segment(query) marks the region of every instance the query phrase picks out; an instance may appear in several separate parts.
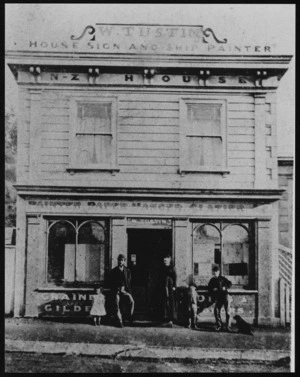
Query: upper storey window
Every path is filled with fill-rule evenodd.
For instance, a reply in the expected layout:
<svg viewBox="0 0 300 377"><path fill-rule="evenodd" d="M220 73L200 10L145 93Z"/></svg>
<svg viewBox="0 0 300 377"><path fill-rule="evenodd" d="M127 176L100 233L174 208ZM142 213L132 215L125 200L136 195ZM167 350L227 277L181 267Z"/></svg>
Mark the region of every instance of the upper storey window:
<svg viewBox="0 0 300 377"><path fill-rule="evenodd" d="M180 151L180 172L199 172L203 171L210 172L225 172L226 164L225 137L225 101L207 100L182 99L180 109L181 130Z"/></svg>
<svg viewBox="0 0 300 377"><path fill-rule="evenodd" d="M107 98L94 100L89 99L83 100L73 100L72 113L71 117L73 128L73 133L70 139L70 148L71 164L70 169L78 169L87 170L91 169L106 170L115 170L117 166L117 152L116 129L116 98Z"/></svg>

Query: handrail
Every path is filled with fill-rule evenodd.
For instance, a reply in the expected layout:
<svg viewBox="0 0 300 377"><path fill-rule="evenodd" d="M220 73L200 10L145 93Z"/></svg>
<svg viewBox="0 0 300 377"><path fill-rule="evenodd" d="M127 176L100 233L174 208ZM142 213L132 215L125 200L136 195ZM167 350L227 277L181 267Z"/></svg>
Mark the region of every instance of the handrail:
<svg viewBox="0 0 300 377"><path fill-rule="evenodd" d="M283 245L279 244L278 248L279 266L279 275L281 279L283 279L286 284L291 287L292 283L292 279L293 261L293 254L292 249L289 248Z"/></svg>
<svg viewBox="0 0 300 377"><path fill-rule="evenodd" d="M283 251L291 255L291 256L293 255L293 251L292 249L281 244L279 244L278 247L278 249Z"/></svg>

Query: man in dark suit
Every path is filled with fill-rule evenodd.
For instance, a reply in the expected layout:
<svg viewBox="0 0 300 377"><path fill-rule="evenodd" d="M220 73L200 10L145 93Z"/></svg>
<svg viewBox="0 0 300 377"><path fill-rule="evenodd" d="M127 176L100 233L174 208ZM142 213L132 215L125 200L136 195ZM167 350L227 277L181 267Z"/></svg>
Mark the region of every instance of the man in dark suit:
<svg viewBox="0 0 300 377"><path fill-rule="evenodd" d="M117 319L118 319L118 326L123 328L123 322L122 315L120 309L120 300L124 299L128 302L129 306L130 313L130 317L131 321L134 309L134 302L133 298L131 294L131 274L129 269L124 265L126 259L124 255L120 254L118 257L118 266L111 270L108 277L108 284L111 291L113 303L115 307Z"/></svg>
<svg viewBox="0 0 300 377"><path fill-rule="evenodd" d="M220 331L222 328L222 323L221 316L220 314L223 306L225 310L226 320L226 331L231 332L231 329L229 324L230 320L229 306L228 293L228 288L230 288L232 284L230 281L220 274L219 266L215 266L212 270L213 270L213 276L210 280L208 285L208 289L210 296L215 304L214 313L216 321L216 331Z"/></svg>

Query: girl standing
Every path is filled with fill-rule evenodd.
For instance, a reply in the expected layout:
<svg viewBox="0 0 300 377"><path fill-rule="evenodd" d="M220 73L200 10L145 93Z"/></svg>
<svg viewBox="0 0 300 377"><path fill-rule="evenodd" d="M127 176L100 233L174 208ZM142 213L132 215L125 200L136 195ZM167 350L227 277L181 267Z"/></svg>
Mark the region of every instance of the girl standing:
<svg viewBox="0 0 300 377"><path fill-rule="evenodd" d="M102 292L102 288L100 287L96 289L96 293L92 298L92 307L90 313L93 317L95 326L100 326L101 320L101 316L105 316L106 315L105 304L105 297Z"/></svg>

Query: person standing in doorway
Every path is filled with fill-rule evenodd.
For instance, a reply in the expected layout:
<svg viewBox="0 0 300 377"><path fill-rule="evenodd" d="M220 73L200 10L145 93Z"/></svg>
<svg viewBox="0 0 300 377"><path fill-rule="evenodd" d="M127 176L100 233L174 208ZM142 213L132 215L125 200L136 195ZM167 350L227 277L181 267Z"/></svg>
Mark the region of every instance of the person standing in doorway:
<svg viewBox="0 0 300 377"><path fill-rule="evenodd" d="M213 276L210 280L208 285L208 289L210 297L211 297L213 302L215 302L214 312L216 323L216 331L220 331L222 329L221 310L224 306L226 317L226 331L230 332L231 330L229 323L230 319L229 308L228 292L228 288L230 288L232 284L230 281L220 274L219 266L215 266L212 270L213 272Z"/></svg>
<svg viewBox="0 0 300 377"><path fill-rule="evenodd" d="M134 300L131 294L131 273L129 269L124 265L126 259L124 255L120 254L118 257L118 266L111 270L108 277L108 285L111 290L113 305L114 305L118 323L117 322L118 327L123 327L123 321L122 314L120 308L120 300L126 300L129 307L130 317L131 322L134 310Z"/></svg>
<svg viewBox="0 0 300 377"><path fill-rule="evenodd" d="M168 323L172 328L175 315L175 295L174 295L176 288L176 279L177 279L175 267L173 266L171 257L172 256L168 255L163 258L163 265L160 271L159 276L159 289L158 291L160 295L159 306L162 321Z"/></svg>

